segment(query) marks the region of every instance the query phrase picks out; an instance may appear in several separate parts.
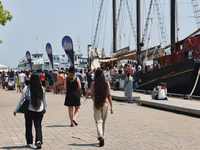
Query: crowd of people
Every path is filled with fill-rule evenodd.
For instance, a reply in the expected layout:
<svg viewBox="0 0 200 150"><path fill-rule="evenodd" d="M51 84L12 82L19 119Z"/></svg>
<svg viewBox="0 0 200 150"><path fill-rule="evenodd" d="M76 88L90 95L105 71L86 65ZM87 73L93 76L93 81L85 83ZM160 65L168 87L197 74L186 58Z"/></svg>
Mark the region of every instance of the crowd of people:
<svg viewBox="0 0 200 150"><path fill-rule="evenodd" d="M35 144L39 150L43 144L42 131L42 120L43 116L46 112L47 108L47 103L46 92L52 92L55 94L65 94L64 105L68 107L68 111L70 120L70 127L78 126L77 118L80 111L80 106L81 104L80 97L91 98L93 101L94 118L97 130L97 137L99 141L99 146L104 146L104 137L105 123L107 116L109 104L110 104L110 111L113 115L113 108L111 95L110 90L111 89L109 81L112 80L107 75L107 73L111 74L125 75L125 83L124 87L125 91L125 96L127 96L128 103L132 103L133 98L132 97L134 77L133 79L132 75L143 70L139 64L137 71L134 65L133 66L125 65L118 68L114 67L110 70L108 66L106 70L98 68L93 70L89 69L87 71L75 69L72 65L67 72L63 70L58 71L58 69L41 71L43 72L40 75L35 72L26 71L16 72L16 74L13 70L6 72L0 73L0 88L8 90L8 82L10 78L14 78L14 90L16 86L17 91L22 93L21 97L17 106L13 113L15 117L19 109L23 99L25 95L28 96L30 101L27 114L25 114L26 140L28 147L32 146L33 142L32 129L32 123L33 121L36 131L36 135ZM166 83L160 83L160 85L153 90L155 91L153 99L162 99L167 100L167 87Z"/></svg>
<svg viewBox="0 0 200 150"><path fill-rule="evenodd" d="M97 138L99 141L99 146L104 146L104 138L105 124L107 116L109 105L110 103L110 111L113 115L113 108L111 95L110 90L110 83L106 79L104 75L104 71L99 68L92 71L89 69L85 71L76 69L71 65L67 73L63 70L58 71L58 69L52 70L47 70L43 71L40 75L35 72L26 71L14 72L15 71L2 72L0 75L2 88L8 89L6 81L13 77L16 85L13 87L17 87L17 92L21 92L22 94L17 106L12 114L15 116L19 110L22 102L25 96L30 102L28 108L28 112L24 115L25 121L25 135L26 139L27 147L31 147L33 143L32 127L33 121L36 133L35 142L37 149L41 149L43 144L42 127L42 121L43 117L47 110L47 99L46 92L52 92L55 94L65 94L64 105L68 107L68 111L70 120L70 127L78 126L77 118L80 111L80 107L81 103L80 98L84 96L87 98L91 98L93 101L94 118L97 130Z"/></svg>

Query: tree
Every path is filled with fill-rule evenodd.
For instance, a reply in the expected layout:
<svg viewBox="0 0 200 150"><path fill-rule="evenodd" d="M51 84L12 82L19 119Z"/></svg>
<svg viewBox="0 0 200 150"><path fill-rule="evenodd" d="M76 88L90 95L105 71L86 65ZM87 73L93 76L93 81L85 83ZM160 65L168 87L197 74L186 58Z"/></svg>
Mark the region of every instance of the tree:
<svg viewBox="0 0 200 150"><path fill-rule="evenodd" d="M0 24L4 26L6 25L8 19L10 22L12 18L13 18L9 11L3 9L3 6L1 0L0 3ZM0 42L1 43L2 43L1 39Z"/></svg>

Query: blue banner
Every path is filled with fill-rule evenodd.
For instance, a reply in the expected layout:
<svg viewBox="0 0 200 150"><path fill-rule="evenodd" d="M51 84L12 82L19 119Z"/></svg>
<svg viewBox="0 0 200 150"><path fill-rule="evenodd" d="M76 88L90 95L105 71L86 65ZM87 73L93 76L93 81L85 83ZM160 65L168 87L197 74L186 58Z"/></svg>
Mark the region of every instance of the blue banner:
<svg viewBox="0 0 200 150"><path fill-rule="evenodd" d="M52 49L51 45L52 44L48 43L46 45L46 51L50 62L52 67L52 69L54 69L53 62Z"/></svg>
<svg viewBox="0 0 200 150"><path fill-rule="evenodd" d="M26 54L27 61L28 61L30 65L30 69L32 70L31 55L29 51L27 51Z"/></svg>
<svg viewBox="0 0 200 150"><path fill-rule="evenodd" d="M64 38L63 36L62 42L62 46L66 54L67 55L70 62L71 66L74 66L74 57L73 44L72 40L69 36L65 36Z"/></svg>

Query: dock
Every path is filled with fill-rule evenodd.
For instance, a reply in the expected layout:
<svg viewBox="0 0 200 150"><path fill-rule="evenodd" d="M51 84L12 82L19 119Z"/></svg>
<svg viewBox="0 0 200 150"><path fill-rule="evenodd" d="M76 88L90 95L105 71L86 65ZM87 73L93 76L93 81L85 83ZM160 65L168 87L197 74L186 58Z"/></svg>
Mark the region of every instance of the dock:
<svg viewBox="0 0 200 150"><path fill-rule="evenodd" d="M149 106L155 108L172 111L181 112L179 113L184 113L192 115L200 115L200 100L183 99L182 97L168 97L168 100L154 100L152 99L150 94L143 93L133 92L133 101L138 104L144 106ZM111 93L113 100L116 100L121 101L126 103L127 101L127 97L124 96L124 91L116 91L112 90Z"/></svg>

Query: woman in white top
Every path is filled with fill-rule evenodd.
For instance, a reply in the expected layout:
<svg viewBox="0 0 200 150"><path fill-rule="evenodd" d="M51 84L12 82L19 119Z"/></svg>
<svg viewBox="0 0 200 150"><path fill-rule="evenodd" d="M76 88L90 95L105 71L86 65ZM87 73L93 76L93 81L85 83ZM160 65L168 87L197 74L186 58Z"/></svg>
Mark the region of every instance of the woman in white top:
<svg viewBox="0 0 200 150"><path fill-rule="evenodd" d="M132 103L130 104L134 103L132 102L133 98L132 96L133 90L133 84L132 86L133 82L133 79L130 74L130 72L127 72L127 77L125 79L125 96L127 96L128 103Z"/></svg>
<svg viewBox="0 0 200 150"><path fill-rule="evenodd" d="M168 100L167 95L167 84L163 82L160 82L160 88L158 94L158 100Z"/></svg>
<svg viewBox="0 0 200 150"><path fill-rule="evenodd" d="M20 107L22 101L24 97L25 93L27 93L27 94L26 98L30 100L30 101L27 114L25 114L25 116L26 138L27 146L29 147L33 144L32 127L32 123L34 120L34 124L36 133L35 145L37 146L37 149L41 149L41 145L43 144L42 135L42 127L41 125L43 117L43 114L46 113L47 105L46 94L44 89L41 84L40 79L38 74L34 72L31 77L30 80L30 85L25 87L23 90L21 97L17 106L13 114L16 116L16 114Z"/></svg>

